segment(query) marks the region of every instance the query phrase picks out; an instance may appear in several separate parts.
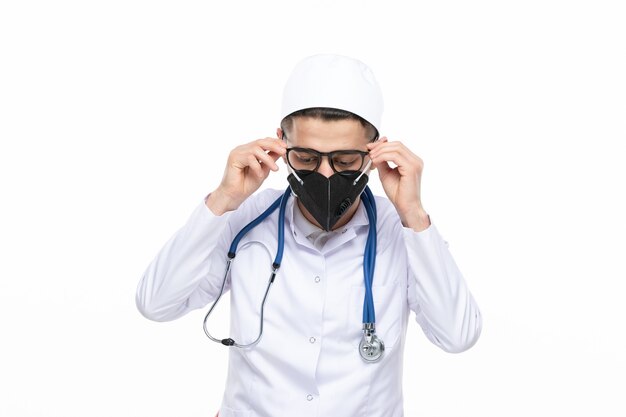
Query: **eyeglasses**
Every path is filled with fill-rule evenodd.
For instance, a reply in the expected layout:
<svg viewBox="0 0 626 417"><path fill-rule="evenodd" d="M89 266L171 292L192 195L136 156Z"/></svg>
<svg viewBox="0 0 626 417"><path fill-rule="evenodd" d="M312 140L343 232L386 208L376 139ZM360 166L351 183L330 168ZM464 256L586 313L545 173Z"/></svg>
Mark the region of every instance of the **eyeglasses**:
<svg viewBox="0 0 626 417"><path fill-rule="evenodd" d="M329 152L321 152L307 148L292 147L287 149L287 161L291 168L297 171L317 171L321 165L322 157L327 157L330 165L334 172L339 173L343 173L359 171L363 168L368 152L356 150L340 150Z"/></svg>

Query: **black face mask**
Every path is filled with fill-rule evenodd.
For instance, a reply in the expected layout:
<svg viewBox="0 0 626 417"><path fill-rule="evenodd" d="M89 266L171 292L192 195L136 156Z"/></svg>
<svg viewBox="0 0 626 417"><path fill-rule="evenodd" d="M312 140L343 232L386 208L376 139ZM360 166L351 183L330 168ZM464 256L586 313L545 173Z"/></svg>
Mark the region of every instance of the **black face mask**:
<svg viewBox="0 0 626 417"><path fill-rule="evenodd" d="M351 205L356 202L363 191L368 181L368 176L359 171L336 173L328 178L321 174L313 171L296 171L297 177L292 172L287 178L293 192L324 230L329 232ZM302 184L298 178L302 179ZM358 177L358 182L354 183Z"/></svg>

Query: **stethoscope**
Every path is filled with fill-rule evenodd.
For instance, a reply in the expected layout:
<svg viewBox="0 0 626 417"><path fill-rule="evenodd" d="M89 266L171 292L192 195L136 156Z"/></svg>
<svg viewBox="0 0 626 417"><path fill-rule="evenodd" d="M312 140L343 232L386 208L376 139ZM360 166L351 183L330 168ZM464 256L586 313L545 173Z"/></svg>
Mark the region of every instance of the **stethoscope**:
<svg viewBox="0 0 626 417"><path fill-rule="evenodd" d="M246 348L254 346L260 341L263 333L263 326L264 308L269 291L274 281L282 261L284 246L284 234L285 210L287 202L292 193L289 186L282 196L272 203L272 205L256 218L245 226L234 238L227 254L227 264L219 294L204 318L203 326L205 334L213 341L228 346L234 346L240 348ZM278 246L271 272L261 305L259 332L255 340L246 344L240 344L231 338L217 339L210 334L207 328L207 320L223 294L227 278L233 261L236 255L237 246L245 235L275 211L279 206L278 231ZM361 195L369 222L369 229L364 254L363 267L365 290L363 309L363 336L358 347L360 355L366 362L377 362L382 356L385 348L382 340L376 335L375 322L375 312L372 291L372 285L375 266L376 244L376 228L377 212L374 197L368 186Z"/></svg>

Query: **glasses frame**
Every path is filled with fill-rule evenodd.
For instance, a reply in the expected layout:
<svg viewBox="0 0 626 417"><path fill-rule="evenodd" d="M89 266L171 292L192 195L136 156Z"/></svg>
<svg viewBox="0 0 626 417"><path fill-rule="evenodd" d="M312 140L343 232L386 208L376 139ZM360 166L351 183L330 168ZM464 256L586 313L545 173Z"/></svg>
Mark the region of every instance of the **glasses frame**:
<svg viewBox="0 0 626 417"><path fill-rule="evenodd" d="M365 165L365 157L369 155L369 152L357 150L339 150L328 152L321 152L310 148L294 147L287 148L286 158L287 162L292 169L296 171L308 171L317 172L321 164L323 157L327 157L330 166L334 172L344 176L355 172L361 172L361 170ZM317 164L314 170L310 170L298 169L292 165L288 154L293 151L309 152L318 156ZM336 169L333 162L333 157L337 155L346 155L349 154L357 154L361 156L361 163L358 169L354 170L355 169L341 171Z"/></svg>

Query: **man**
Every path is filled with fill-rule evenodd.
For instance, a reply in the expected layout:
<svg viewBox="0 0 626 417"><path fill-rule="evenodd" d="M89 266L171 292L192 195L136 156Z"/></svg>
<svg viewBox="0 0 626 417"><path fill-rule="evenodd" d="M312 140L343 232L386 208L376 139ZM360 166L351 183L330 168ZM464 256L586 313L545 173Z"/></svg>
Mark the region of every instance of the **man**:
<svg viewBox="0 0 626 417"><path fill-rule="evenodd" d="M218 299L222 291L230 291L232 339L214 339L230 346L229 371L220 416L358 416L395 417L403 415L402 382L402 360L409 314L411 310L429 340L447 352L460 352L472 346L480 335L481 314L445 243L422 206L420 188L423 161L402 144L379 136L383 104L380 90L370 69L358 60L336 55L314 55L298 63L284 89L281 127L277 129L277 138L261 139L236 147L229 156L221 183L192 214L187 224L172 237L149 266L137 289L137 305L142 314L155 321L172 320ZM278 171L277 158L285 160L291 192L265 190L255 193L271 171ZM283 222L275 211L244 235L235 249L229 248L238 232L274 203L285 199ZM364 188L371 170L376 170L388 198L374 197ZM276 275L269 293L266 279L274 271ZM284 230L282 259L278 232Z"/></svg>

